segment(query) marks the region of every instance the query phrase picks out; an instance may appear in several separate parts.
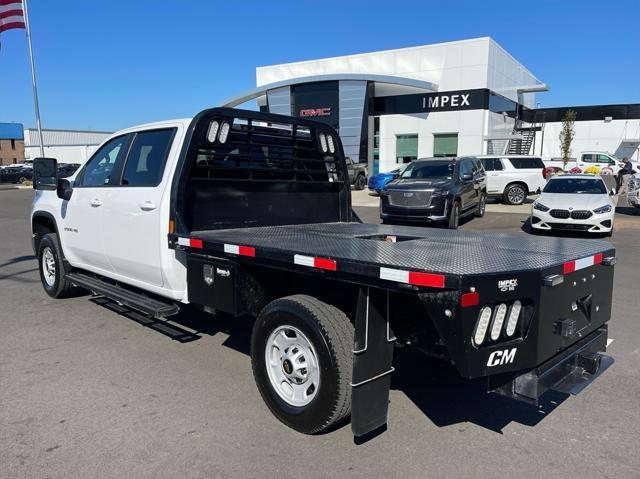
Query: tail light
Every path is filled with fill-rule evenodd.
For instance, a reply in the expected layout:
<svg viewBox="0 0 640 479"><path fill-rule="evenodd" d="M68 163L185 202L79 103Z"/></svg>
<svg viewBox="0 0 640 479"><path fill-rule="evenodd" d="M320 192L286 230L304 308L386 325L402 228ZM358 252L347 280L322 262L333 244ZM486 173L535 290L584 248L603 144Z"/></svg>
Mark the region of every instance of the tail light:
<svg viewBox="0 0 640 479"><path fill-rule="evenodd" d="M492 342L498 342L503 336L503 340L513 338L516 332L519 321L522 315L523 307L520 300L516 300L510 305L506 303L501 303L494 307L488 306L481 307L473 334L473 342L476 346L480 346L487 341ZM486 337L489 330L489 338Z"/></svg>
<svg viewBox="0 0 640 479"><path fill-rule="evenodd" d="M505 303L501 303L496 309L491 330L490 338L493 341L497 340L500 336L501 331L503 326L507 311L507 307Z"/></svg>
<svg viewBox="0 0 640 479"><path fill-rule="evenodd" d="M477 346L481 345L485 338L488 327L490 322L491 316L492 311L490 307L486 306L481 309L479 319L475 330L474 337L474 341Z"/></svg>
<svg viewBox="0 0 640 479"><path fill-rule="evenodd" d="M509 337L513 336L516 330L517 322L521 312L522 306L521 302L517 299L512 306L510 311L509 316L506 327L506 335Z"/></svg>

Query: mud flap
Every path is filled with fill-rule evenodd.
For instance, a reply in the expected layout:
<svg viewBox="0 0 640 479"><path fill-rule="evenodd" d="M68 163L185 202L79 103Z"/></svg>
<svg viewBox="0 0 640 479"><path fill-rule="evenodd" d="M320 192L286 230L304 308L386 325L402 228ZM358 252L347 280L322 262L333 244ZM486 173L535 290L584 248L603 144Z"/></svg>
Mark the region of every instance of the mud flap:
<svg viewBox="0 0 640 479"><path fill-rule="evenodd" d="M359 291L355 323L355 331L353 356L352 389L352 402L351 425L354 436L362 436L375 430L385 425L387 421L390 383L391 379L393 354L393 343L395 339L389 325L389 295L387 291L362 286Z"/></svg>

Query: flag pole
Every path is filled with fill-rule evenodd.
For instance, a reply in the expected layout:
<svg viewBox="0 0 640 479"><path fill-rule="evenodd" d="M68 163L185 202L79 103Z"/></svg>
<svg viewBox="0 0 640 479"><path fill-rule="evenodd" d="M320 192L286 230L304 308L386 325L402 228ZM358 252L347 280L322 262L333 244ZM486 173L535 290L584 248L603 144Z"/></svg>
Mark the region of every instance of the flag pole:
<svg viewBox="0 0 640 479"><path fill-rule="evenodd" d="M35 109L36 123L39 138L40 148L40 156L45 157L44 146L41 124L37 89L35 68L30 30L27 0L22 0L24 11L26 35L28 43L29 54L31 70L32 87L33 91Z"/></svg>

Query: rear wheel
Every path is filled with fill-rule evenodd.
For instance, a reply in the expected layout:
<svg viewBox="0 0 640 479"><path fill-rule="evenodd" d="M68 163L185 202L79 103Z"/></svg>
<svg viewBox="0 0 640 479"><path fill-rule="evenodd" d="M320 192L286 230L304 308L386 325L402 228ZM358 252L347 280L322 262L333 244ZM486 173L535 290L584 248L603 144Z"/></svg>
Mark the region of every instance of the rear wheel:
<svg viewBox="0 0 640 479"><path fill-rule="evenodd" d="M523 204L526 198L527 194L526 188L521 184L514 184L508 185L504 192L504 200L506 204L513 205L518 205Z"/></svg>
<svg viewBox="0 0 640 479"><path fill-rule="evenodd" d="M364 175L363 174L359 174L356 179L354 186L356 190L363 190L366 186L366 179Z"/></svg>
<svg viewBox="0 0 640 479"><path fill-rule="evenodd" d="M457 200L453 203L449 217L447 223L447 228L452 229L457 229L459 225L460 211L460 204Z"/></svg>
<svg viewBox="0 0 640 479"><path fill-rule="evenodd" d="M38 247L38 259L40 276L43 287L48 295L54 298L63 298L73 295L77 289L64 276L66 272L61 249L59 243L58 236L54 233L50 233L43 236L40 241Z"/></svg>
<svg viewBox="0 0 640 479"><path fill-rule="evenodd" d="M342 422L350 414L353 331L353 326L345 314L336 308L307 295L295 295L276 300L268 304L260 314L253 329L251 345L252 364L255 381L264 401L275 416L286 425L298 431L308 434L320 433Z"/></svg>

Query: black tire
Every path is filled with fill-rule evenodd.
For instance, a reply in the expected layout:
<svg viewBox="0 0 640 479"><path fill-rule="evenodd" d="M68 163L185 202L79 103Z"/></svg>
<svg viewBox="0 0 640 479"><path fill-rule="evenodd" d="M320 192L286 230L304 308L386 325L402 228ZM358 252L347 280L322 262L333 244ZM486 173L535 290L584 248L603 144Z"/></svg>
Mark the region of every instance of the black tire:
<svg viewBox="0 0 640 479"><path fill-rule="evenodd" d="M354 188L357 190L363 190L366 186L367 183L364 174L359 174L356 178L355 182L354 183Z"/></svg>
<svg viewBox="0 0 640 479"><path fill-rule="evenodd" d="M504 192L503 198L505 203L511 205L519 205L523 204L526 199L527 195L527 188L522 184L518 183L514 183L507 186Z"/></svg>
<svg viewBox="0 0 640 479"><path fill-rule="evenodd" d="M251 341L251 355L253 372L256 384L263 399L276 418L289 427L305 434L315 434L323 432L341 423L349 416L351 407L351 395L352 355L354 328L347 316L340 310L313 297L304 295L294 295L272 301L262 310L254 326ZM311 402L301 407L292 405L283 399L274 388L269 377L265 356L268 341L271 333L283 326L292 326L302 332L313 346L318 360L320 379L318 388Z"/></svg>
<svg viewBox="0 0 640 479"><path fill-rule="evenodd" d="M47 294L54 298L64 298L76 294L78 290L64 276L67 271L64 261L57 234L53 233L49 233L42 237L38 245L38 264L41 281L44 289ZM48 250L52 255L49 259L53 262L54 270L54 280L51 282L47 281L44 270L45 266L44 256Z"/></svg>
<svg viewBox="0 0 640 479"><path fill-rule="evenodd" d="M460 203L458 200L454 200L448 219L446 224L448 229L457 229L459 225L460 213Z"/></svg>
<svg viewBox="0 0 640 479"><path fill-rule="evenodd" d="M474 214L477 217L483 217L485 213L486 207L486 194L482 193L481 194L480 198L478 202L478 206Z"/></svg>

